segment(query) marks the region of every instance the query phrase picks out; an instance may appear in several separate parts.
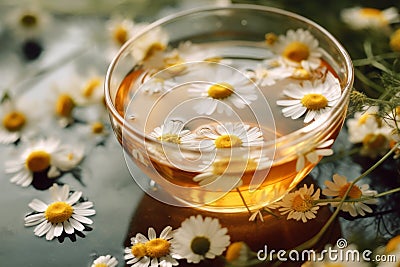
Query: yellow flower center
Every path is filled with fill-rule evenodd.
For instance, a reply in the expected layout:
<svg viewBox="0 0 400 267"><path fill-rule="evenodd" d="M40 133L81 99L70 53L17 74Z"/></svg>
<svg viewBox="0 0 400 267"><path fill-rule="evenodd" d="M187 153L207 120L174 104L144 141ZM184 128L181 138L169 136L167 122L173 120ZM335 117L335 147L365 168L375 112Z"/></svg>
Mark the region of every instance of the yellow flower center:
<svg viewBox="0 0 400 267"><path fill-rule="evenodd" d="M180 144L180 139L179 135L175 134L164 134L166 135L159 136L157 139L163 142L168 142L176 144Z"/></svg>
<svg viewBox="0 0 400 267"><path fill-rule="evenodd" d="M146 253L147 256L154 258L158 258L166 256L169 253L170 249L171 243L164 239L158 238L154 239L153 239L145 243Z"/></svg>
<svg viewBox="0 0 400 267"><path fill-rule="evenodd" d="M237 260L240 256L241 252L245 245L245 243L243 242L233 242L228 248L226 254L226 258L227 262L231 262Z"/></svg>
<svg viewBox="0 0 400 267"><path fill-rule="evenodd" d="M272 45L276 42L278 38L276 34L274 33L268 33L266 34L265 35L265 41L268 45Z"/></svg>
<svg viewBox="0 0 400 267"><path fill-rule="evenodd" d="M303 96L303 97L301 100L301 104L309 110L318 110L324 108L328 106L328 101L326 97L321 94L311 93Z"/></svg>
<svg viewBox="0 0 400 267"><path fill-rule="evenodd" d="M378 114L369 113L365 113L363 114L362 114L358 120L358 124L361 125L365 124L369 118L373 118L377 123L380 128L382 125L382 120L376 115Z"/></svg>
<svg viewBox="0 0 400 267"><path fill-rule="evenodd" d="M70 95L65 94L61 94L58 98L56 102L56 104L55 111L58 116L65 117L70 117L75 106L75 104L73 100Z"/></svg>
<svg viewBox="0 0 400 267"><path fill-rule="evenodd" d="M377 134L369 133L371 134L367 134L362 141L364 147L368 149L377 150L378 150L384 147L388 140L387 139L383 134Z"/></svg>
<svg viewBox="0 0 400 267"><path fill-rule="evenodd" d="M59 201L60 202L55 202L48 206L48 207L45 212L45 216L48 221L52 223L61 223L67 220L71 217L73 213L73 209L72 206L65 202Z"/></svg>
<svg viewBox="0 0 400 267"><path fill-rule="evenodd" d="M396 236L389 240L389 241L386 246L385 251L386 253L390 253L398 249L399 247L400 249L400 235L398 235Z"/></svg>
<svg viewBox="0 0 400 267"><path fill-rule="evenodd" d="M299 42L293 42L288 45L285 48L282 55L285 58L295 62L301 62L302 60L306 60L309 57L310 53L308 46L303 43Z"/></svg>
<svg viewBox="0 0 400 267"><path fill-rule="evenodd" d="M38 172L46 170L50 165L51 157L51 155L47 152L42 150L38 150L30 153L27 158L25 163L27 168L31 171L34 172Z"/></svg>
<svg viewBox="0 0 400 267"><path fill-rule="evenodd" d="M242 140L238 137L239 136L226 134L227 135L222 135L216 138L214 143L215 143L216 148L225 148L238 147L242 145Z"/></svg>
<svg viewBox="0 0 400 267"><path fill-rule="evenodd" d="M14 111L5 115L3 119L3 125L7 130L11 132L15 132L21 130L23 126L24 126L26 122L26 118L24 114L20 112Z"/></svg>
<svg viewBox="0 0 400 267"><path fill-rule="evenodd" d="M298 194L293 198L292 207L292 209L298 212L305 212L311 210L311 209L313 206L312 200L310 195L300 196L302 195Z"/></svg>
<svg viewBox="0 0 400 267"><path fill-rule="evenodd" d="M353 199L357 199L361 197L362 197L362 192L358 186L357 185L353 185L348 195L348 198ZM350 186L350 183L347 183L339 189L339 197L342 198L343 198L346 192Z"/></svg>
<svg viewBox="0 0 400 267"><path fill-rule="evenodd" d="M139 244L136 244L131 247L131 251L132 255L136 257L137 258L141 258L147 255L146 253L146 249L145 244L141 243L137 243Z"/></svg>
<svg viewBox="0 0 400 267"><path fill-rule="evenodd" d="M390 40L390 46L393 51L400 52L400 29L398 29L391 35Z"/></svg>
<svg viewBox="0 0 400 267"><path fill-rule="evenodd" d="M223 99L228 97L232 94L234 90L233 86L227 83L223 82L221 83L217 83L209 87L208 92L208 96L215 99Z"/></svg>
<svg viewBox="0 0 400 267"><path fill-rule="evenodd" d="M294 70L292 75L291 77L295 79L303 80L307 80L311 78L312 76L310 72L302 68L298 68Z"/></svg>
<svg viewBox="0 0 400 267"><path fill-rule="evenodd" d="M203 255L204 256L209 251L211 244L210 240L206 237L200 236L196 236L192 241L190 245L192 252L199 255Z"/></svg>
<svg viewBox="0 0 400 267"><path fill-rule="evenodd" d="M20 22L23 27L32 28L36 26L38 22L38 18L33 14L28 13L24 14L23 14L20 19Z"/></svg>
<svg viewBox="0 0 400 267"><path fill-rule="evenodd" d="M146 60L153 56L156 52L165 50L166 46L158 42L154 42L156 43L151 44L147 50L144 57L144 60Z"/></svg>
<svg viewBox="0 0 400 267"><path fill-rule="evenodd" d="M378 9L372 8L363 8L360 10L360 14L365 17L370 18L383 18L382 15L382 11Z"/></svg>
<svg viewBox="0 0 400 267"><path fill-rule="evenodd" d="M104 127L103 123L99 122L95 122L93 123L92 123L91 127L92 133L97 134L99 134L103 133L104 129Z"/></svg>
<svg viewBox="0 0 400 267"><path fill-rule="evenodd" d="M126 28L124 26L120 25L116 27L113 32L113 38L118 44L122 46L128 39L128 32Z"/></svg>
<svg viewBox="0 0 400 267"><path fill-rule="evenodd" d="M104 263L98 263L93 266L95 267L108 267L108 265Z"/></svg>
<svg viewBox="0 0 400 267"><path fill-rule="evenodd" d="M90 79L84 88L83 87L82 93L84 97L89 98L93 95L94 91L101 85L101 81L99 77L98 79L96 76L96 78Z"/></svg>
<svg viewBox="0 0 400 267"><path fill-rule="evenodd" d="M174 73L179 73L183 71L187 68L183 63L184 63L184 60L177 54L175 55L170 57L166 57L163 61L166 68L171 67L173 67L167 70Z"/></svg>

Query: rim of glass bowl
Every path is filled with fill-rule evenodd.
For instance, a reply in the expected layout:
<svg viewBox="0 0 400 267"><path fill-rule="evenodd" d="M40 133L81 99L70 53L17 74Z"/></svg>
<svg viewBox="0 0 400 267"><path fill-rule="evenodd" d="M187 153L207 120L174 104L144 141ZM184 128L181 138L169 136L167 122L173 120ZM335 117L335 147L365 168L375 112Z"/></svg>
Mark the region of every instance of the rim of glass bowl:
<svg viewBox="0 0 400 267"><path fill-rule="evenodd" d="M275 149L277 144L283 144L279 149L286 149L295 145L306 141L320 132L326 131L328 125L334 122L341 117L348 102L352 88L354 77L354 72L351 58L345 49L338 40L329 33L326 29L309 19L295 13L277 8L251 4L233 4L225 6L212 6L196 8L179 12L157 20L144 28L125 43L113 59L110 64L107 71L105 81L105 97L106 105L113 118L116 119L117 123L123 126L122 134L126 131L140 137L144 140L168 146L175 147L176 144L162 142L154 138L144 134L128 124L115 108L114 102L110 93L113 73L121 57L134 41L142 35L149 31L166 23L199 13L207 12L233 10L254 10L289 17L307 25L327 38L328 42L332 44L341 55L337 57L344 59L344 64L345 68L344 73L346 73L345 80L340 82L343 88L341 98L325 122L321 123L317 126L308 131L304 131L307 125L295 131L281 137L278 137L271 141L264 141L261 149L268 149L270 145ZM195 149L179 147L180 149L189 151ZM241 149L239 147L230 149Z"/></svg>

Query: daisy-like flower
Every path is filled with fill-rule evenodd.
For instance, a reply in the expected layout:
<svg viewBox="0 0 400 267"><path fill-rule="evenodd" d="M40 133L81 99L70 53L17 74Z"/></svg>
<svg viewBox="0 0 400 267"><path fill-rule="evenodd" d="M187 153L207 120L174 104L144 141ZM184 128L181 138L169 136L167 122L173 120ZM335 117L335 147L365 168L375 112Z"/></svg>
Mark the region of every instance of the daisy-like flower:
<svg viewBox="0 0 400 267"><path fill-rule="evenodd" d="M188 90L189 95L192 97L200 97L194 107L195 110L200 114L210 115L216 111L219 113L225 113L228 115L232 114L233 107L240 109L242 109L249 105L258 98L256 86L244 75L233 69L222 68L217 64L210 63L203 71L202 75L209 75L203 82L194 82Z"/></svg>
<svg viewBox="0 0 400 267"><path fill-rule="evenodd" d="M375 29L382 29L387 27L388 25L399 21L399 16L397 8L393 7L388 8L384 10L380 10L375 8L361 7L351 7L353 8L342 9L341 16L342 20L352 28L358 30L370 28Z"/></svg>
<svg viewBox="0 0 400 267"><path fill-rule="evenodd" d="M74 97L76 103L81 106L89 105L97 103L97 104L105 102L104 101L103 78L97 75L91 75L85 79L80 78L80 81L77 90L72 90L72 94Z"/></svg>
<svg viewBox="0 0 400 267"><path fill-rule="evenodd" d="M222 254L230 243L230 237L227 233L227 228L222 228L218 220L218 219L207 217L203 219L202 215L198 215L189 218L182 222L181 227L174 231L172 246L176 254L181 258L186 259L188 263L198 263L206 258L212 259Z"/></svg>
<svg viewBox="0 0 400 267"><path fill-rule="evenodd" d="M215 191L227 192L231 190L241 186L243 182L241 178L245 173L249 173L253 172L257 170L265 169L271 166L271 160L266 157L261 157L254 159L249 157L235 158L225 157L227 158L219 158L214 160L210 165L208 161L204 163L209 165L203 172L197 175L193 179L193 181L198 182L203 188Z"/></svg>
<svg viewBox="0 0 400 267"><path fill-rule="evenodd" d="M263 141L263 133L259 127L252 127L249 125L238 122L236 123L228 122L224 122L226 123L215 125L211 125L202 128L197 131L198 138L202 139L201 140L201 148L207 150L211 150L224 148L241 147L245 147L258 146L262 145Z"/></svg>
<svg viewBox="0 0 400 267"><path fill-rule="evenodd" d="M42 9L37 6L27 6L19 5L21 6L10 12L6 19L10 28L15 36L20 39L28 39L36 37L42 34L49 24L51 19L51 15L43 9Z"/></svg>
<svg viewBox="0 0 400 267"><path fill-rule="evenodd" d="M0 117L1 121L0 128L0 144L10 144L15 142L24 136L28 136L33 134L34 130L32 126L36 121L39 114L35 114L32 104L31 106L29 101L25 101L25 99L19 99L15 101L9 100L1 104L0 109Z"/></svg>
<svg viewBox="0 0 400 267"><path fill-rule="evenodd" d="M325 196L336 197L340 199L344 197L344 195L352 183L348 182L346 177L336 174L333 177L333 181L325 181L326 188L321 191ZM351 216L356 217L359 213L359 215L363 216L367 213L371 213L372 209L366 204L377 204L378 200L373 198L366 200L362 201L348 202L344 202L341 208L342 211L349 212ZM353 185L348 195L347 194L347 199L359 199L363 197L368 197L376 195L377 191L373 190L369 190L369 185L367 184L360 185L362 186ZM339 202L333 202L330 204L335 207L339 206Z"/></svg>
<svg viewBox="0 0 400 267"><path fill-rule="evenodd" d="M184 123L179 120L167 120L164 124L160 126L155 128L149 135L150 136L157 139L162 142L167 142L182 145L191 145L194 140L195 136L190 130L184 129Z"/></svg>
<svg viewBox="0 0 400 267"><path fill-rule="evenodd" d="M135 23L130 19L125 18L121 17L111 17L109 21L107 21L106 25L109 32L112 40L116 45L120 47L121 46L128 40L132 37L136 29L136 31L141 28L139 28L135 27Z"/></svg>
<svg viewBox="0 0 400 267"><path fill-rule="evenodd" d="M33 209L35 212L24 217L26 227L37 225L34 230L35 235L41 237L45 235L47 240L51 240L55 237L59 237L64 232L67 234L72 234L76 231L81 232L85 229L85 224L92 224L93 221L86 217L96 214L95 210L90 208L93 208L93 203L88 201L84 202L79 201L82 195L81 191L70 192L69 186L67 185L60 187L55 183L49 190L53 201L49 204L46 204L40 200L36 199L29 203L29 207Z"/></svg>
<svg viewBox="0 0 400 267"><path fill-rule="evenodd" d="M246 243L239 241L240 242L235 242L229 245L228 249L227 249L225 258L227 262L236 264L241 265L239 264L244 264L250 259L252 255L250 254L254 254Z"/></svg>
<svg viewBox="0 0 400 267"><path fill-rule="evenodd" d="M42 172L46 172L48 177L53 178L59 176L61 171L69 171L78 165L84 156L83 149L77 147L73 147L69 145L60 144L60 140L52 139L51 138L46 140L40 140L32 143L21 153L17 159L11 160L5 162L5 172L7 173L14 174L10 180L13 183L26 187L30 185L33 181L34 173Z"/></svg>
<svg viewBox="0 0 400 267"><path fill-rule="evenodd" d="M116 267L118 264L118 262L116 258L110 255L105 255L107 256L100 256L94 260L91 266L92 267Z"/></svg>
<svg viewBox="0 0 400 267"><path fill-rule="evenodd" d="M312 70L317 68L320 66L323 50L319 46L318 40L308 31L300 28L296 30L288 30L286 35L280 35L276 41L271 45L271 50L280 56L288 65L296 67L300 66L307 70Z"/></svg>
<svg viewBox="0 0 400 267"><path fill-rule="evenodd" d="M316 215L319 208L324 203L319 203L315 204L314 201L319 200L320 196L320 191L319 187L314 194L314 187L312 184L308 189L307 185L303 185L305 186L296 191L288 194L284 196L282 200L276 203L277 206L280 206L279 211L282 215L288 214L287 219L294 219L298 221L300 220L304 223L312 219L316 218Z"/></svg>
<svg viewBox="0 0 400 267"><path fill-rule="evenodd" d="M172 227L168 226L163 229L163 230L158 238L154 229L149 227L148 232L148 237L144 236L145 235L139 233L134 237L131 238L131 242L132 246L125 248L125 259L127 264L133 267L162 266L169 267L178 265L177 259L174 259L175 256L172 252L171 247L172 237L173 239L172 231Z"/></svg>
<svg viewBox="0 0 400 267"><path fill-rule="evenodd" d="M268 68L262 64L258 64L254 70L247 70L246 73L247 77L257 84L257 86L264 87L273 85L278 81L292 76L294 69L283 65L279 65L275 67L271 68Z"/></svg>
<svg viewBox="0 0 400 267"><path fill-rule="evenodd" d="M275 103L280 106L286 106L282 110L284 116L294 119L298 119L305 114L304 123L308 123L317 119L324 114L330 111L334 105L338 102L341 96L341 88L338 79L336 78L329 72L326 76L325 81L317 80L313 82L307 80L302 83L302 85L294 83L288 85L287 89L283 90L284 95L285 95L291 99L279 100Z"/></svg>
<svg viewBox="0 0 400 267"><path fill-rule="evenodd" d="M153 77L147 76L149 77L146 77L144 82L140 89L141 90L145 93L151 95L155 94L159 94L160 92L164 92L169 90L173 88L177 83L166 77L152 76Z"/></svg>
<svg viewBox="0 0 400 267"><path fill-rule="evenodd" d="M160 28L155 28L141 36L135 41L135 45L131 48L133 58L138 62L142 62L146 61L150 59L159 52L165 51L168 45L169 37L167 33Z"/></svg>
<svg viewBox="0 0 400 267"><path fill-rule="evenodd" d="M305 152L299 152L298 154L298 158L296 164L296 171L301 171L305 166L307 161L311 163L312 164L317 164L320 158L320 157L333 155L332 154L334 153L332 149L328 148L333 144L334 140L330 139Z"/></svg>

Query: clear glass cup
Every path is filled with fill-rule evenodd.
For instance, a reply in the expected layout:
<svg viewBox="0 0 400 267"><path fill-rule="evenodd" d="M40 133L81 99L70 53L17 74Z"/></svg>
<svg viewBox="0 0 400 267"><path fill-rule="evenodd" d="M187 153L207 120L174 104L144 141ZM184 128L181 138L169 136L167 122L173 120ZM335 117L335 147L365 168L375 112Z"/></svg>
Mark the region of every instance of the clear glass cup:
<svg viewBox="0 0 400 267"><path fill-rule="evenodd" d="M251 5L233 5L225 7L210 7L187 11L158 20L139 32L123 46L112 62L106 75L105 96L113 129L128 158L128 167L133 161L132 174L136 181L147 193L168 204L187 206L218 212L241 212L258 209L278 200L297 185L315 166L323 156L330 154L329 149L342 127L345 118L353 81L353 69L350 57L338 41L324 29L315 23L296 14L270 7ZM298 99L287 91L300 88L318 88L335 100L328 99L324 106L307 106L307 111L316 110L321 114L312 119L305 119L305 115L297 116L284 109L290 106L286 100L295 100L304 106L305 96ZM308 98L319 94L308 92ZM316 66L313 56L318 58ZM268 69L263 74L262 68Z"/></svg>

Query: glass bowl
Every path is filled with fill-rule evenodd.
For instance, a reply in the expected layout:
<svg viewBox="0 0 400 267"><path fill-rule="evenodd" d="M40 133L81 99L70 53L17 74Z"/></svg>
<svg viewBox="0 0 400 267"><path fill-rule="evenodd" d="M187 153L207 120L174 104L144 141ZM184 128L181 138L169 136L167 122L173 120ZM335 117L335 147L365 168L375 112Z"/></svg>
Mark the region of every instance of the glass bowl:
<svg viewBox="0 0 400 267"><path fill-rule="evenodd" d="M148 194L168 204L188 206L216 212L239 212L252 211L268 205L278 200L291 190L309 173L322 157L333 153L330 148L342 127L345 118L353 81L353 69L350 57L338 41L327 31L315 23L299 15L275 8L253 5L232 5L224 7L212 7L190 10L161 19L144 28L123 46L110 65L106 76L105 95L113 130L127 157L127 163L135 180Z"/></svg>

